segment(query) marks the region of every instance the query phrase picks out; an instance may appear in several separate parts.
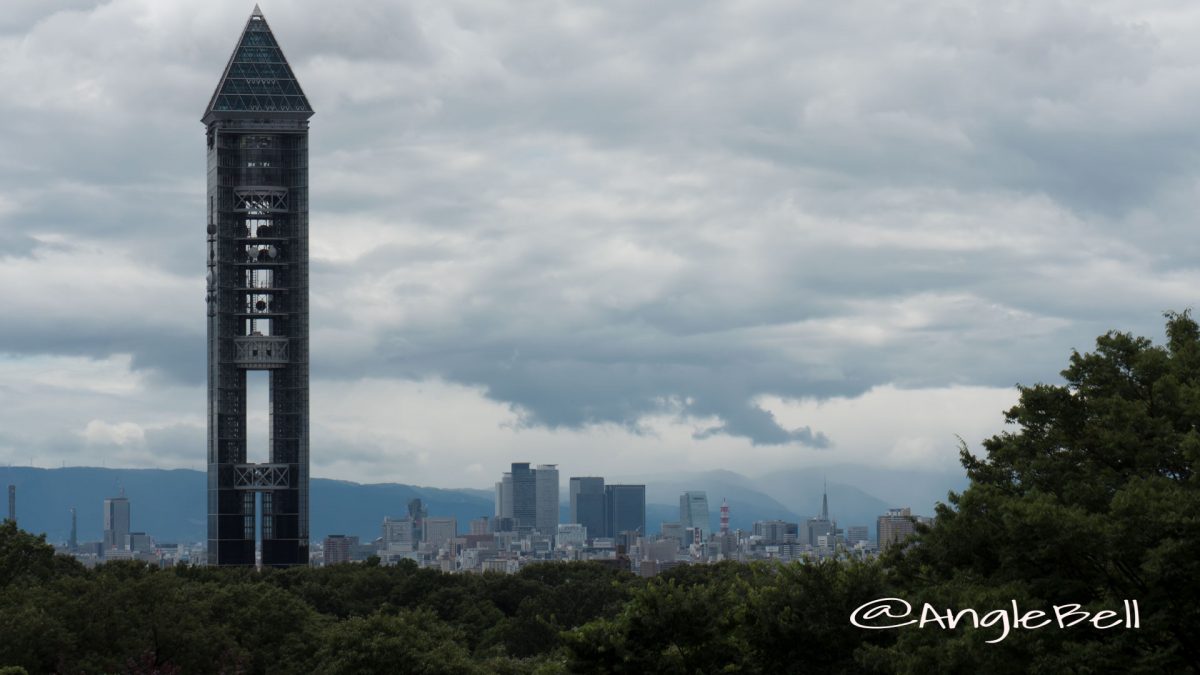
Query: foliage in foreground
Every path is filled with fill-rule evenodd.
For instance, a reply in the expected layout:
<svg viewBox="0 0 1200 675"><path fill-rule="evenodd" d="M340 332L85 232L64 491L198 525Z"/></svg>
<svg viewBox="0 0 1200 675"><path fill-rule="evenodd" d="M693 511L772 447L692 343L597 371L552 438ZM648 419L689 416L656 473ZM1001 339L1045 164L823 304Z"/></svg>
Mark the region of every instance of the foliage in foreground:
<svg viewBox="0 0 1200 675"><path fill-rule="evenodd" d="M780 565L727 563L679 568L648 581L588 563L534 565L515 575L448 575L407 566L354 565L262 572L181 567L162 571L131 563L112 563L89 571L8 522L0 526L0 672L263 673L663 673L1196 672L1200 658L1200 481L1195 469L1200 449L1200 327L1186 314L1168 316L1166 346L1116 332L1100 337L1094 353L1073 355L1062 384L1021 387L1020 401L1006 416L1016 428L985 441L983 458L961 450L971 486L939 508L936 524L878 561ZM1137 630L1066 629L1016 630L999 643L997 628L861 630L850 625L849 614L865 601L890 596L905 598L915 607L999 609L1015 601L1030 610L1077 602L1091 609L1119 608L1126 598L1140 601L1142 627Z"/></svg>

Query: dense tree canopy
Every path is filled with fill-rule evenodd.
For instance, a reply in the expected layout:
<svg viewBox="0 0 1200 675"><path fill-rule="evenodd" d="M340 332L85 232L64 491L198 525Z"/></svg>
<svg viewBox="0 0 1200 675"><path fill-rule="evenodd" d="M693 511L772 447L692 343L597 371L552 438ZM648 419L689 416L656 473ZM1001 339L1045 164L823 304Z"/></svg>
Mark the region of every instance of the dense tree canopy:
<svg viewBox="0 0 1200 675"><path fill-rule="evenodd" d="M1019 403L1006 414L1013 428L983 442L984 456L960 451L971 485L938 508L936 523L878 560L780 564L717 564L676 568L647 581L595 563L535 564L514 575L450 575L405 564L387 568L374 564L264 571L186 567L158 570L139 563L115 562L89 570L8 522L0 524L0 672L173 673L740 673L965 672L1007 673L1196 672L1200 659L1200 481L1195 470L1200 448L1200 329L1188 314L1170 314L1164 347L1115 331L1099 338L1094 352L1072 355L1062 383L1021 387ZM1001 641L998 627L859 629L848 620L856 607L881 597L903 597L915 607L987 611L1017 604L1031 610L1076 603L1091 611L1120 608L1125 600L1139 601L1141 628L1106 630L1085 626L1014 630Z"/></svg>
<svg viewBox="0 0 1200 675"><path fill-rule="evenodd" d="M1113 331L1099 338L1094 352L1072 355L1062 384L1021 387L1019 403L1006 414L1015 429L985 441L986 457L975 457L963 447L961 459L971 481L969 488L938 509L936 526L921 534L915 544L896 552L885 561L893 575L892 583L914 599L948 607L994 608L1016 599L1024 606L1039 609L1076 602L1094 610L1120 608L1124 599L1140 601L1140 630L1048 629L1018 633L998 644L987 644L973 631L903 631L897 645L868 659L901 672L930 672L930 668L973 668L985 663L992 672L1193 672L1200 663L1200 487L1195 469L1200 448L1200 332L1195 321L1186 314L1168 314L1166 346L1155 346L1148 340Z"/></svg>

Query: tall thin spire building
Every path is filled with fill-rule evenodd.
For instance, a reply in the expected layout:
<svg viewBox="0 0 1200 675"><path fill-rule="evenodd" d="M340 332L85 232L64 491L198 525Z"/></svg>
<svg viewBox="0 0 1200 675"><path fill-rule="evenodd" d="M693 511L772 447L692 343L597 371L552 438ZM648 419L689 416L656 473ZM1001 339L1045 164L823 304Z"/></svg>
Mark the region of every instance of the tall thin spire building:
<svg viewBox="0 0 1200 675"><path fill-rule="evenodd" d="M820 537L838 534L836 523L829 518L827 487L823 480L823 490L820 516L808 519L805 525L804 539L812 546L817 546Z"/></svg>
<svg viewBox="0 0 1200 675"><path fill-rule="evenodd" d="M261 540L261 562L270 567L308 564L309 532L308 123L313 112L262 12L254 7L201 121L207 126L208 338L208 564L213 565L255 565L257 540ZM269 438L265 464L247 462L247 371L264 370L269 372Z"/></svg>

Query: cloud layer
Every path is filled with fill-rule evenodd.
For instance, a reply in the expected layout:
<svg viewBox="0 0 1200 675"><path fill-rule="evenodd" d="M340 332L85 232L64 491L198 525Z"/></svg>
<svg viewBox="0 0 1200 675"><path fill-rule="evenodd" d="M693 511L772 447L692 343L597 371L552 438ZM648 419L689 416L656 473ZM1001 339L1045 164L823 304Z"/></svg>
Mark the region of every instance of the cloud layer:
<svg viewBox="0 0 1200 675"><path fill-rule="evenodd" d="M1054 379L1069 353L1111 327L1158 336L1162 310L1189 308L1200 285L1194 229L1200 48L1193 43L1200 12L1167 2L998 2L975 8L948 2L808 4L765 2L537 3L520 11L465 2L362 3L336 11L318 2L263 7L312 103L313 392L334 391L363 410L375 409L376 388L444 387L444 414L479 430L479 466L505 462L481 449L515 434L567 434L562 453L580 457L607 443L719 459L734 450L783 466L834 453L896 459L885 431L863 448L813 406L828 400L869 402L883 390L898 408L921 405L920 392L940 391L963 405L918 435L948 442L996 399L953 395ZM249 10L242 2L182 3L117 0L56 5L16 1L0 23L0 317L0 363L6 407L18 397L29 416L5 428L0 454L20 462L31 445L66 459L88 447L120 447L165 461L203 436L203 129L198 120ZM370 462L432 462L456 440L339 408L321 421L345 447L344 477L367 477ZM50 387L30 371L38 363L85 374ZM53 423L64 402L79 396L96 412ZM952 454L921 452L912 463L953 462ZM428 478L447 483L455 465L447 464ZM133 391L96 394L130 379Z"/></svg>

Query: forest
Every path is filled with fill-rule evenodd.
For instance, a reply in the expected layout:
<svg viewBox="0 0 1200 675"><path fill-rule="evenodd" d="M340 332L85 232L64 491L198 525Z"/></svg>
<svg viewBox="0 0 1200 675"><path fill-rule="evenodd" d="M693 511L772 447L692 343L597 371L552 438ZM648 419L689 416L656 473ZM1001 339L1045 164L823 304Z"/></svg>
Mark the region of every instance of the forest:
<svg viewBox="0 0 1200 675"><path fill-rule="evenodd" d="M137 563L109 563L90 570L8 521L0 526L0 675L23 673L760 673L1188 673L1200 668L1200 480L1195 469L1200 450L1200 326L1186 313L1169 313L1164 345L1117 331L1101 336L1090 353L1073 353L1059 383L1021 386L1019 403L1004 414L1010 428L984 441L981 453L959 449L970 487L939 506L935 523L875 560L691 565L645 579L595 563L538 563L513 574L447 574L406 564L389 567L369 563L264 571L183 566L159 570ZM890 596L916 606L986 611L1013 606L1043 610L1071 603L1091 612L1121 608L1125 600L1138 600L1139 626L1103 629L1088 622L1064 628L1015 629L1001 640L998 626L915 624L887 631L854 626L850 616L865 603Z"/></svg>

